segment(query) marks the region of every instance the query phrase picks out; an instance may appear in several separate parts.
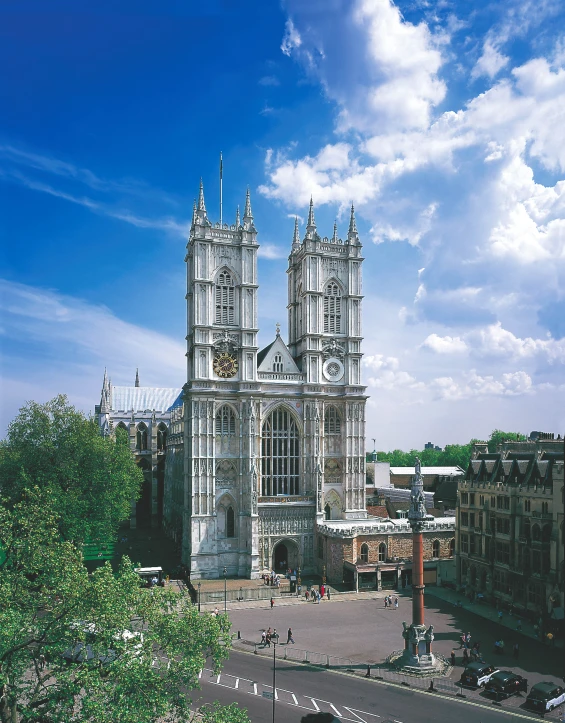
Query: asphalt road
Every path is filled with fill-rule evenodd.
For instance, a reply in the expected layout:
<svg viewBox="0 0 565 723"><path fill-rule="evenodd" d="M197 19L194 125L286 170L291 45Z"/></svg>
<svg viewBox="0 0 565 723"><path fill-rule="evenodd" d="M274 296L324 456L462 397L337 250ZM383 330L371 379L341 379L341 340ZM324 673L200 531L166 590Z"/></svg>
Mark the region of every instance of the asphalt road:
<svg viewBox="0 0 565 723"><path fill-rule="evenodd" d="M318 710L331 712L342 721L353 721L357 723L450 723L457 720L468 720L474 723L498 723L522 720L537 720L540 716L532 716L525 711L514 709L505 713L502 709L478 704L467 699L456 699L349 676L314 667L277 661L275 716L276 723L298 723L303 715ZM219 677L206 668L201 674L202 691L194 691L194 707L216 700L225 704L235 702L248 710L250 720L254 722L272 722L272 660L244 653L232 652Z"/></svg>

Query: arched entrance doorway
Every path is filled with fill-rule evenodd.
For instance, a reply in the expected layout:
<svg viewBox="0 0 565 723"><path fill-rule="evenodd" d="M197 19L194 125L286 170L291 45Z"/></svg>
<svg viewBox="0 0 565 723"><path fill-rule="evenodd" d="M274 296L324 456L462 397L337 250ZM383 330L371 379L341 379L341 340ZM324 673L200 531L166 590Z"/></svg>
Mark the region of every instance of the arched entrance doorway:
<svg viewBox="0 0 565 723"><path fill-rule="evenodd" d="M298 545L294 541L290 540L286 540L278 542L273 551L273 570L279 574L286 573L287 569L296 569L299 565Z"/></svg>

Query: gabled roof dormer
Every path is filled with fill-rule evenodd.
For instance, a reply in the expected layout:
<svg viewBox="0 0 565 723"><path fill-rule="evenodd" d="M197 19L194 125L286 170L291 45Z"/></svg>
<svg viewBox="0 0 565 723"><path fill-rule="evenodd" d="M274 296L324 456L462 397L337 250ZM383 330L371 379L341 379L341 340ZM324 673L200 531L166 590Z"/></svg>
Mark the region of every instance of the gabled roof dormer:
<svg viewBox="0 0 565 723"><path fill-rule="evenodd" d="M275 340L269 345L258 353L257 358L258 368L258 372L277 374L300 374L300 371L296 364L285 343L278 332Z"/></svg>

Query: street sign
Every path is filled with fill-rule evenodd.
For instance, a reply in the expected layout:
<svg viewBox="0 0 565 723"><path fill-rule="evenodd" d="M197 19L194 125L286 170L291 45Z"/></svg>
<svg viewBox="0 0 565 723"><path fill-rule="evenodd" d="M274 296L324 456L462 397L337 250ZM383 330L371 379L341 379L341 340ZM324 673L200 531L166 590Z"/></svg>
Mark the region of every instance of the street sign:
<svg viewBox="0 0 565 723"><path fill-rule="evenodd" d="M271 701L274 697L273 693L267 691L263 691L262 694L262 696L268 699L271 699Z"/></svg>

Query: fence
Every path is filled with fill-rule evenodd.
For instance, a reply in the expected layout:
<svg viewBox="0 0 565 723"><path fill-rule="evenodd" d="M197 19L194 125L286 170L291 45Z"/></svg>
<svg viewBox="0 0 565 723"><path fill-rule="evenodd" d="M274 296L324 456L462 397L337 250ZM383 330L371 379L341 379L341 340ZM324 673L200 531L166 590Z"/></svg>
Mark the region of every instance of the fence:
<svg viewBox="0 0 565 723"><path fill-rule="evenodd" d="M367 663L347 658L343 658L318 652L304 650L288 645L277 645L276 654L278 659L310 664L327 668L347 670L351 672L364 672L366 677L372 677L379 680L383 680L394 684L407 686L424 690L429 690L431 681L433 680L433 689L446 694L457 695L461 694L461 688L449 679L441 677L421 677L408 675L397 672L382 664ZM273 649L260 643L251 643L256 654L265 654L272 655Z"/></svg>
<svg viewBox="0 0 565 723"><path fill-rule="evenodd" d="M283 591L279 588L267 586L254 588L243 588L228 590L225 593L225 598L227 602L246 600L268 600L272 597L276 599L287 597L295 597L292 593ZM200 592L200 600L201 604L210 603L223 604L224 598L224 590Z"/></svg>

